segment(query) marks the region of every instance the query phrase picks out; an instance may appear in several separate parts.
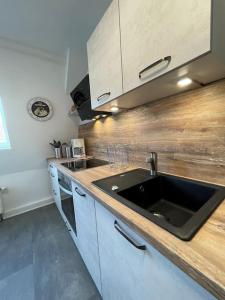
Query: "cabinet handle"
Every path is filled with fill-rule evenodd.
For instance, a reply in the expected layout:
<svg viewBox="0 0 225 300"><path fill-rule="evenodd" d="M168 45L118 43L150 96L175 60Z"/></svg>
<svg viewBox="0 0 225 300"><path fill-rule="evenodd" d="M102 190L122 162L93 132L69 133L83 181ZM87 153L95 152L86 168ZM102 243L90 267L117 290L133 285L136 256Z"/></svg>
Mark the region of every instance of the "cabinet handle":
<svg viewBox="0 0 225 300"><path fill-rule="evenodd" d="M55 176L51 173L50 173L52 178L55 178Z"/></svg>
<svg viewBox="0 0 225 300"><path fill-rule="evenodd" d="M146 246L144 245L139 245L130 237L124 232L116 220L114 222L114 226L117 231L128 241L136 248L140 250L146 250Z"/></svg>
<svg viewBox="0 0 225 300"><path fill-rule="evenodd" d="M105 93L101 95L97 98L97 101L99 101L105 96L110 96L111 94L112 93L109 92Z"/></svg>
<svg viewBox="0 0 225 300"><path fill-rule="evenodd" d="M150 69L155 67L163 62L167 62L167 67L170 63L172 58L171 56L167 56L155 62L147 67L141 71L140 70L139 77L141 80L142 78L142 74L149 70Z"/></svg>
<svg viewBox="0 0 225 300"><path fill-rule="evenodd" d="M83 192L82 194L76 186L75 189L76 193L82 197L86 197L86 196Z"/></svg>

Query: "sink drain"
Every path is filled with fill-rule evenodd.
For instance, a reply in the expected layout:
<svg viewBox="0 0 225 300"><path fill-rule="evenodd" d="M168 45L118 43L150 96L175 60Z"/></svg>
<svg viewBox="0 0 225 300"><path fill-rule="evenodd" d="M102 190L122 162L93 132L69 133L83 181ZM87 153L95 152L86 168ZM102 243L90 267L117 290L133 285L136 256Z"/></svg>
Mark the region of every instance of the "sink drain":
<svg viewBox="0 0 225 300"><path fill-rule="evenodd" d="M168 222L171 220L169 218L164 216L164 215L160 213L155 211L151 211L151 212L155 217L166 220Z"/></svg>

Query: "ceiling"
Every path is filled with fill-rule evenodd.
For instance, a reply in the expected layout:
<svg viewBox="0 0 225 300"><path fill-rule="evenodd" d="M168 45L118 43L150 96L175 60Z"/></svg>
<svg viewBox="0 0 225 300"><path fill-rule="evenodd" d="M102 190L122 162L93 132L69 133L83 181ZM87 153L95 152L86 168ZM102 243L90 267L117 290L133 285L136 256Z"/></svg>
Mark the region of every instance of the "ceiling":
<svg viewBox="0 0 225 300"><path fill-rule="evenodd" d="M93 30L109 5L112 0L0 0L0 38L6 39L32 48L48 52L54 55L61 56L65 56L67 49L72 47L73 48L81 43L85 43Z"/></svg>

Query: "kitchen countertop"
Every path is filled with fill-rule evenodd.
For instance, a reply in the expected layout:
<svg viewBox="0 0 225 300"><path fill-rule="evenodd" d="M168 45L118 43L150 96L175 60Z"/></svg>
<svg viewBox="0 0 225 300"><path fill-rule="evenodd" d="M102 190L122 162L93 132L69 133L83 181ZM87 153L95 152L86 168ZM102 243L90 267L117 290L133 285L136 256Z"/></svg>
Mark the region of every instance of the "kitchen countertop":
<svg viewBox="0 0 225 300"><path fill-rule="evenodd" d="M59 164L63 162L68 161L68 159L58 160L49 158L48 162L53 164L62 172L78 183L106 207L144 237L144 239L154 246L160 252L185 272L219 299L225 299L225 201L223 201L213 214L197 233L191 241L183 241L177 238L168 232L137 213L105 193L92 184L93 181L124 172L118 169L111 169L109 165L75 172L73 172ZM131 167L125 170L134 169L137 167Z"/></svg>

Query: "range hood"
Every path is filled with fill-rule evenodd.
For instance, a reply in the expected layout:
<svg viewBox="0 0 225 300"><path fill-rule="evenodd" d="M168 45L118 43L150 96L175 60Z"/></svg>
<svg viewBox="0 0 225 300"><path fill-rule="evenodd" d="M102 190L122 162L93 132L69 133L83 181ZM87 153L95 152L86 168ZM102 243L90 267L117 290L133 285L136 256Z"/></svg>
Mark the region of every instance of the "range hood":
<svg viewBox="0 0 225 300"><path fill-rule="evenodd" d="M80 117L81 121L87 120L91 120L96 118L107 117L105 116L110 115L112 114L107 112L101 111L96 111L92 110L91 106L90 89L89 79L89 75L86 75L83 79L74 89L70 94L73 101Z"/></svg>

